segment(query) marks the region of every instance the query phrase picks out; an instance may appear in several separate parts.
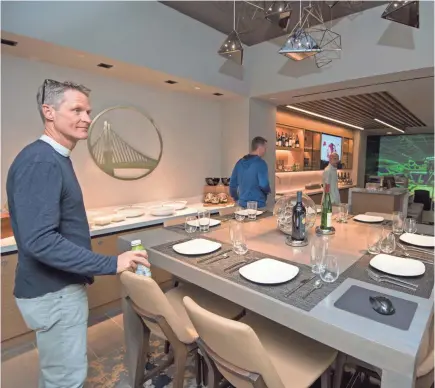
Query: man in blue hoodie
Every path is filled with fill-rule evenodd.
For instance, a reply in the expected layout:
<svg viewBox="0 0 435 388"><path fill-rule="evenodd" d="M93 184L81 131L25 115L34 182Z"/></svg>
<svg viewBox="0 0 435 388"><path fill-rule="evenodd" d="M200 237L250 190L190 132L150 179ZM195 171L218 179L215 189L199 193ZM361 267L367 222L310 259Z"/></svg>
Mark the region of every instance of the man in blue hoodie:
<svg viewBox="0 0 435 388"><path fill-rule="evenodd" d="M255 137L251 143L251 153L246 155L237 162L233 170L230 182L230 196L241 206L246 207L248 201L256 201L259 209L266 206L267 195L271 192L268 175L268 168L266 162L262 159L266 152L267 140L262 137Z"/></svg>

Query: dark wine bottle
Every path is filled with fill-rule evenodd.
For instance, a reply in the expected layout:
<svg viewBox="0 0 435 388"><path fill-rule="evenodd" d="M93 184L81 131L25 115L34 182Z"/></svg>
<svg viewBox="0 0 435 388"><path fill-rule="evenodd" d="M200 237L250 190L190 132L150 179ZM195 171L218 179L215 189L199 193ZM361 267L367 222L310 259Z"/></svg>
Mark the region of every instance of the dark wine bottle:
<svg viewBox="0 0 435 388"><path fill-rule="evenodd" d="M306 210L302 202L302 191L297 191L297 200L296 204L293 208L292 217L292 240L301 241L305 239L306 235L306 231L305 227L306 221Z"/></svg>
<svg viewBox="0 0 435 388"><path fill-rule="evenodd" d="M321 218L321 222L320 229L325 230L330 230L332 225L332 205L330 195L330 186L329 184L325 184L324 194L322 206Z"/></svg>

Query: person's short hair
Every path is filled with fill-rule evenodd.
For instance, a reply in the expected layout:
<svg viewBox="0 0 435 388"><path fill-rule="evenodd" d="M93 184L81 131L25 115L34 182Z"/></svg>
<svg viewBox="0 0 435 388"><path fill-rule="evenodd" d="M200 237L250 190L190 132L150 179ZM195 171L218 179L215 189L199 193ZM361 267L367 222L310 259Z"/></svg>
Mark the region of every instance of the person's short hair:
<svg viewBox="0 0 435 388"><path fill-rule="evenodd" d="M251 143L251 151L256 151L260 145L264 145L263 146L267 144L267 140L265 138L258 136L259 137L254 137Z"/></svg>
<svg viewBox="0 0 435 388"><path fill-rule="evenodd" d="M45 118L43 113L42 106L43 104L52 105L56 109L58 109L63 100L64 94L67 90L76 90L88 96L89 96L91 90L83 85L67 81L61 82L49 79L46 79L42 85L38 88L37 97L36 96L38 110L43 122L45 122Z"/></svg>

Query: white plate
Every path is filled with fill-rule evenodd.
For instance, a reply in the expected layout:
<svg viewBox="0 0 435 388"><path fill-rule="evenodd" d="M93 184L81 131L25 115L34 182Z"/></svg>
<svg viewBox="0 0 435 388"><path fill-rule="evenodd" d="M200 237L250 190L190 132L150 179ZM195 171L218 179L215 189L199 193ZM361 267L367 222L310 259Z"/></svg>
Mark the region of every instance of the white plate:
<svg viewBox="0 0 435 388"><path fill-rule="evenodd" d="M127 218L132 218L139 217L145 214L145 210L143 207L135 206L129 206L131 207L126 207L118 209L117 210L116 212L123 215Z"/></svg>
<svg viewBox="0 0 435 388"><path fill-rule="evenodd" d="M98 216L93 218L93 223L98 226L102 226L110 224L112 220L112 216L108 215L104 215L106 216Z"/></svg>
<svg viewBox="0 0 435 388"><path fill-rule="evenodd" d="M372 216L364 214L360 214L356 216L355 215L354 220L366 223L379 223L384 221L384 218L379 216Z"/></svg>
<svg viewBox="0 0 435 388"><path fill-rule="evenodd" d="M293 265L269 258L265 258L242 267L239 270L240 275L253 282L263 284L280 284L291 280L296 277L299 272L299 268Z"/></svg>
<svg viewBox="0 0 435 388"><path fill-rule="evenodd" d="M388 274L399 276L417 276L421 275L425 273L425 265L421 261L417 260L398 257L385 254L380 254L372 258L370 262L371 266L379 270Z"/></svg>
<svg viewBox="0 0 435 388"><path fill-rule="evenodd" d="M116 213L111 215L111 221L114 222L120 222L125 220L126 218L127 217L123 214L121 213Z"/></svg>
<svg viewBox="0 0 435 388"><path fill-rule="evenodd" d="M176 210L181 210L185 208L187 204L187 201L173 201L171 202L165 202L161 205L164 206L170 206L174 208Z"/></svg>
<svg viewBox="0 0 435 388"><path fill-rule="evenodd" d="M236 211L235 214L246 216L248 216L248 209L242 209L244 210ZM261 211L257 210L256 213L256 215L260 215L264 213L265 212Z"/></svg>
<svg viewBox="0 0 435 388"><path fill-rule="evenodd" d="M409 233L405 233L400 236L400 240L406 243L417 246L424 247L434 247L435 243L435 237L431 236L419 235Z"/></svg>
<svg viewBox="0 0 435 388"><path fill-rule="evenodd" d="M222 223L221 222L221 221L213 219L210 219L210 223L209 226L212 227L216 226ZM194 220L192 221L188 221L187 224L189 225L198 227L199 225L198 220Z"/></svg>
<svg viewBox="0 0 435 388"><path fill-rule="evenodd" d="M221 248L222 244L212 241L204 239L194 239L183 243L177 244L173 246L174 251L180 254L185 255L202 255L214 252Z"/></svg>
<svg viewBox="0 0 435 388"><path fill-rule="evenodd" d="M168 216L174 214L175 210L172 206L155 206L149 208L151 216Z"/></svg>

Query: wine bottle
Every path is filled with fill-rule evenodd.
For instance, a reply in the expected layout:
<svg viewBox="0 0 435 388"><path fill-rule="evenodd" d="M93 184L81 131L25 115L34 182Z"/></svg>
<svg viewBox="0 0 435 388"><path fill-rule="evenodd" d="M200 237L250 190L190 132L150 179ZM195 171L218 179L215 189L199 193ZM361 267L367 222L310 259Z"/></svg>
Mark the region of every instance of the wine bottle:
<svg viewBox="0 0 435 388"><path fill-rule="evenodd" d="M299 140L297 134L296 136L295 147L297 148L301 147L300 146Z"/></svg>
<svg viewBox="0 0 435 388"><path fill-rule="evenodd" d="M281 133L280 140L280 146L283 147L284 145L284 141L283 137L284 139L283 133Z"/></svg>
<svg viewBox="0 0 435 388"><path fill-rule="evenodd" d="M306 231L305 227L306 221L306 211L305 207L302 202L302 191L297 191L297 200L296 204L293 208L292 217L292 235L291 233L292 240L301 241L305 239L306 235Z"/></svg>
<svg viewBox="0 0 435 388"><path fill-rule="evenodd" d="M322 203L321 222L320 229L325 230L330 230L332 225L332 205L330 195L330 186L329 184L325 184L323 201Z"/></svg>
<svg viewBox="0 0 435 388"><path fill-rule="evenodd" d="M285 146L288 147L289 147L289 138L287 134L285 136Z"/></svg>
<svg viewBox="0 0 435 388"><path fill-rule="evenodd" d="M279 146L279 134L280 133L276 132L276 146Z"/></svg>
<svg viewBox="0 0 435 388"><path fill-rule="evenodd" d="M292 134L290 134L289 141L289 147L292 148L293 146L293 139Z"/></svg>

